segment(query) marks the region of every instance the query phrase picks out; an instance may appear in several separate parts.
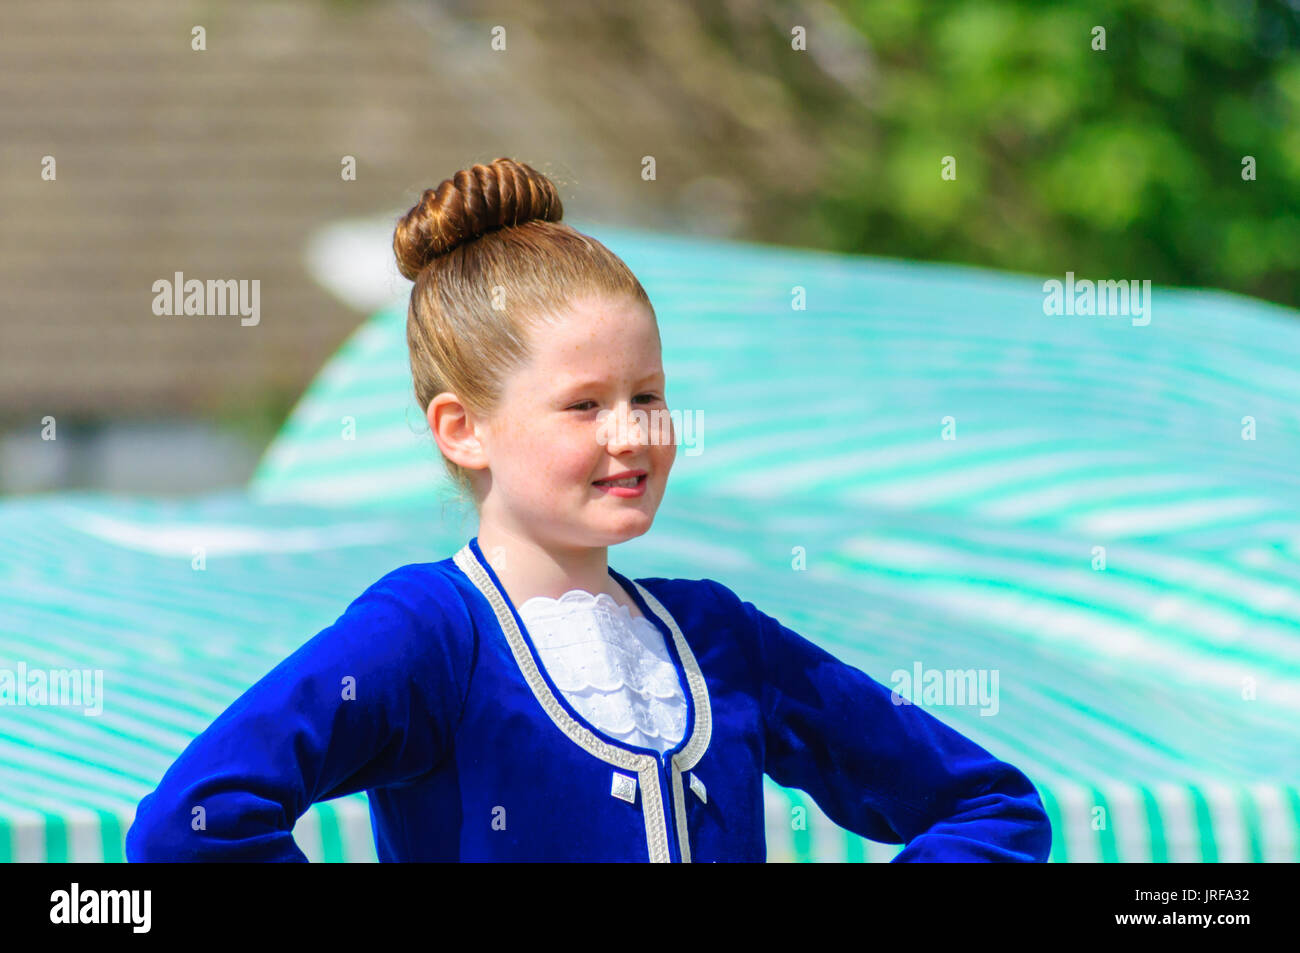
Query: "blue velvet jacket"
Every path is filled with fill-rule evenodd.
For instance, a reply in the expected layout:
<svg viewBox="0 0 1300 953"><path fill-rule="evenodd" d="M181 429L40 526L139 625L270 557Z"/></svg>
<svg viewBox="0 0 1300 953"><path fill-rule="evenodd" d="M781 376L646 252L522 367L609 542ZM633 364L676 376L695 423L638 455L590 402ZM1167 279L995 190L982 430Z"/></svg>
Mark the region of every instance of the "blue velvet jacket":
<svg viewBox="0 0 1300 953"><path fill-rule="evenodd" d="M612 576L663 634L690 706L685 737L665 754L616 741L584 720L558 691L475 537L452 558L397 568L366 589L340 616L250 688L189 745L140 804L125 843L129 861L306 861L291 835L294 824L312 803L367 791L378 855L384 861L763 861L766 855L762 775L807 792L832 821L872 841L907 844L895 861L1046 861L1052 834L1040 798L1027 777L915 705L895 704L890 690L790 630L716 581Z"/></svg>

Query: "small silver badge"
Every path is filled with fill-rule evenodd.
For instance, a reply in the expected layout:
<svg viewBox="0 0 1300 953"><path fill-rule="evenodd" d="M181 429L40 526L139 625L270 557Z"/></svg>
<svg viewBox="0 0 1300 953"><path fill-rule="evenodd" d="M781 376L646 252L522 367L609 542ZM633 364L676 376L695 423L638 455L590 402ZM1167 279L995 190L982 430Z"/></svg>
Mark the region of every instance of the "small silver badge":
<svg viewBox="0 0 1300 953"><path fill-rule="evenodd" d="M691 790L695 792L702 802L707 803L707 794L705 786L695 773L690 773L690 781L689 783Z"/></svg>
<svg viewBox="0 0 1300 953"><path fill-rule="evenodd" d="M636 778L616 772L613 772L611 794L630 803L635 803L636 789Z"/></svg>

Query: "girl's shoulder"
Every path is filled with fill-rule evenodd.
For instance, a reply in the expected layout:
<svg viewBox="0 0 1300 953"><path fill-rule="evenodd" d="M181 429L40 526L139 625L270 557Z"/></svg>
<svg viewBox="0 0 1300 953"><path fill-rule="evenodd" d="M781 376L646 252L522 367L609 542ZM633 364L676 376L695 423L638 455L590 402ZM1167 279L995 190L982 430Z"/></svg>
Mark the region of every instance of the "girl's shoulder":
<svg viewBox="0 0 1300 953"><path fill-rule="evenodd" d="M450 559L436 562L425 562L404 564L389 571L372 583L363 593L384 592L407 598L423 597L427 601L445 601L455 595L452 575L449 571Z"/></svg>
<svg viewBox="0 0 1300 953"><path fill-rule="evenodd" d="M696 613L744 614L745 602L728 586L711 578L695 578L642 577L635 579L636 583L665 605L670 610L683 609Z"/></svg>
<svg viewBox="0 0 1300 953"><path fill-rule="evenodd" d="M437 562L413 563L402 565L384 574L354 598L343 615L381 615L402 623L408 632L426 637L432 632L447 636L470 631L470 611L465 594L458 584L449 560Z"/></svg>

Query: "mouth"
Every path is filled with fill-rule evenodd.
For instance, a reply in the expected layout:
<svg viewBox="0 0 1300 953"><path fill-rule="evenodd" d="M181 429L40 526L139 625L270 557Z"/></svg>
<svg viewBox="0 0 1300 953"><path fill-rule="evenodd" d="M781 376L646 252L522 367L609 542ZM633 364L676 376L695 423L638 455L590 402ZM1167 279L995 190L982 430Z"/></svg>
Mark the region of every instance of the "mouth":
<svg viewBox="0 0 1300 953"><path fill-rule="evenodd" d="M594 481L593 485L603 487L632 488L637 488L643 486L647 478L647 474L643 471L637 475L624 478L611 478Z"/></svg>

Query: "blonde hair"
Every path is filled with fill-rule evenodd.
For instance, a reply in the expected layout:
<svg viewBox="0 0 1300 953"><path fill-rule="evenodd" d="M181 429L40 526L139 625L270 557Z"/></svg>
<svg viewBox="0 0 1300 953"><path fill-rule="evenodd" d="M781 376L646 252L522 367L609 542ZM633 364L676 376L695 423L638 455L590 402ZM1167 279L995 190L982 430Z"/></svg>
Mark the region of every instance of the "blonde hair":
<svg viewBox="0 0 1300 953"><path fill-rule="evenodd" d="M564 209L551 179L516 160L500 157L489 164L476 164L424 192L419 200L397 223L392 244L401 274L414 281L408 309L407 337L415 396L423 412L437 395L450 391L474 414L487 418L496 412L508 373L529 361L528 331L544 318L557 316L570 303L581 298L630 296L654 312L645 290L624 262L599 242L560 222ZM468 471L444 456L443 462L462 497L477 505Z"/></svg>

